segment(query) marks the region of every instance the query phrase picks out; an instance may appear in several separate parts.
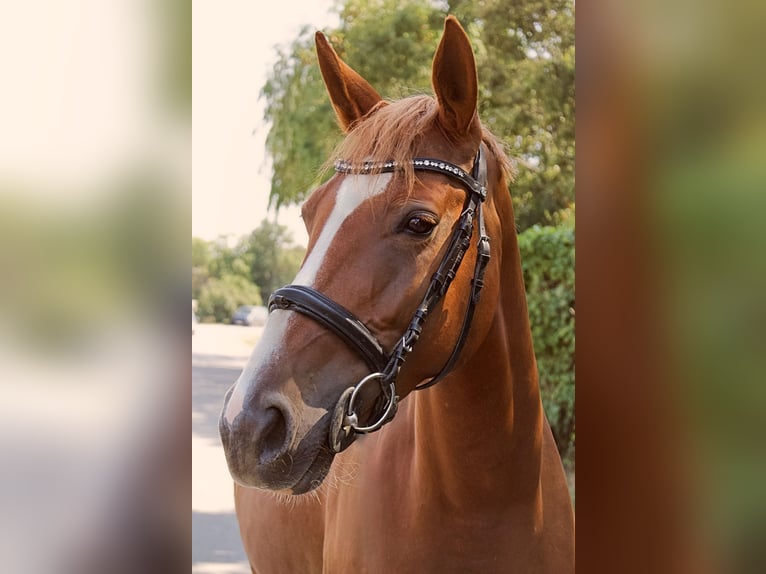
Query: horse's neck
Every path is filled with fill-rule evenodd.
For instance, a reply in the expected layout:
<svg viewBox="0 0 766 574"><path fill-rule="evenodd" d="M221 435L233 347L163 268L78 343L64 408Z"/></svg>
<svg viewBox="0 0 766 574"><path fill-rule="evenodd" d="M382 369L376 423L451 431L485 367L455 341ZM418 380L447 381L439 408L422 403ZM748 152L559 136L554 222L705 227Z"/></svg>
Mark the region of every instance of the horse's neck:
<svg viewBox="0 0 766 574"><path fill-rule="evenodd" d="M498 482L503 483L501 491L511 497L535 495L539 486L542 436L544 420L538 385L537 372L515 236L505 247L502 286L492 325L479 350L462 366L441 383L417 395L414 407L415 434L423 473L440 476L447 495L459 500L469 491L473 500L484 490L493 501L498 502Z"/></svg>

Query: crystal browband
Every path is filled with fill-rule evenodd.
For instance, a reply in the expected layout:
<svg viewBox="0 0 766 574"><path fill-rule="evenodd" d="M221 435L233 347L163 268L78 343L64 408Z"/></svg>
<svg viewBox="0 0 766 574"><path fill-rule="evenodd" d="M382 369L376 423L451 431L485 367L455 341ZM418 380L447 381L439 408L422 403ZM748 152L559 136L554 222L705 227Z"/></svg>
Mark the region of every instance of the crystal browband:
<svg viewBox="0 0 766 574"><path fill-rule="evenodd" d="M445 161L426 158L415 157L408 162L415 170L425 170L444 174L458 179L471 191L480 195L482 201L486 198L487 192L483 185L459 166ZM334 165L335 171L340 173L361 175L393 172L403 169L403 164L392 160L377 162L364 162L360 164L353 164L345 160L337 160Z"/></svg>
<svg viewBox="0 0 766 574"><path fill-rule="evenodd" d="M402 165L398 162L393 161L377 162L365 162L356 166L345 160L337 160L334 165L335 171L343 173L356 174L366 174L380 172L388 172L401 169ZM465 177L469 175L466 172L456 165L447 162L431 160L424 158L416 158L408 162L415 168L435 168L449 172L460 177Z"/></svg>

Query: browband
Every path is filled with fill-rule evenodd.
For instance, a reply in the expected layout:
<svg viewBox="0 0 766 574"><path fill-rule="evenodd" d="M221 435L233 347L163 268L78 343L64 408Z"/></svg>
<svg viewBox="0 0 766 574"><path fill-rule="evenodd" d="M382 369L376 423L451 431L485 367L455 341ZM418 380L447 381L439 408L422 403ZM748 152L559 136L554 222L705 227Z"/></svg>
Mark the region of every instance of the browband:
<svg viewBox="0 0 766 574"><path fill-rule="evenodd" d="M484 179L479 179L470 175L457 165L444 161L421 157L414 158L409 162L414 169L434 172L443 174L460 181L468 191L479 195L482 201L486 199L486 188L482 181L486 182L486 161L482 161L482 152L479 148L474 166L478 163L483 166ZM388 173L400 170L402 166L397 162L393 161L377 162L365 162L360 165L354 165L344 160L337 160L334 165L335 172L350 174L363 174Z"/></svg>

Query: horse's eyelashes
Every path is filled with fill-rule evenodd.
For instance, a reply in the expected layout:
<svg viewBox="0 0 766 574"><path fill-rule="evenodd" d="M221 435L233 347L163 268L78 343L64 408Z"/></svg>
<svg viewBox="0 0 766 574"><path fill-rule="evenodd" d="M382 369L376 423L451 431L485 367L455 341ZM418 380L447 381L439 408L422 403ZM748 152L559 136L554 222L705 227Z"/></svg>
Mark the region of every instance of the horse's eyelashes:
<svg viewBox="0 0 766 574"><path fill-rule="evenodd" d="M429 214L420 213L409 215L403 227L405 231L411 234L422 237L429 236L438 223L435 217Z"/></svg>

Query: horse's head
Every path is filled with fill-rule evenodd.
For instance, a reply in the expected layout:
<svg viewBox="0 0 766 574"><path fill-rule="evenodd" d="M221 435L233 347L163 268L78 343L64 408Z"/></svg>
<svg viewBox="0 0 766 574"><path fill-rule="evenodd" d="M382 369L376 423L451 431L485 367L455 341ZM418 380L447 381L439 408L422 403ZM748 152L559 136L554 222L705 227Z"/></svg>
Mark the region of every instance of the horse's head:
<svg viewBox="0 0 766 574"><path fill-rule="evenodd" d="M448 254L470 198L475 209L478 195L446 171L417 171L411 160L417 157L435 158L480 177L504 194L502 153L478 121L476 68L470 42L456 19L449 17L433 62L432 80L436 98L417 96L389 103L337 56L324 37L317 33L316 44L321 71L340 124L347 136L337 155L347 161L329 181L314 191L302 208L310 239L306 258L290 290L278 292L261 339L237 383L227 394L220 422L221 434L231 474L240 484L301 494L318 486L325 477L338 446L332 447L333 433L348 422L350 388L380 366L353 344L354 329L380 345L384 358L394 354L428 292L433 291L432 276ZM462 329L479 255L473 249L479 233L475 224L468 231L470 246L449 290L429 308L420 339L395 377L398 398L403 398L421 382L437 374L450 359ZM381 409L395 406L396 399L375 383L362 387L353 401L354 421L360 428L380 418ZM490 305L478 305L464 354L469 354L488 331L493 311ZM484 299L498 299L498 245L493 244L493 261L487 269ZM484 210L488 234L500 234L500 223L491 193ZM395 161L397 169L353 169L367 161L380 162ZM483 138L484 160L474 163ZM364 325L360 328L336 327L342 323ZM342 329L353 331L344 338Z"/></svg>

